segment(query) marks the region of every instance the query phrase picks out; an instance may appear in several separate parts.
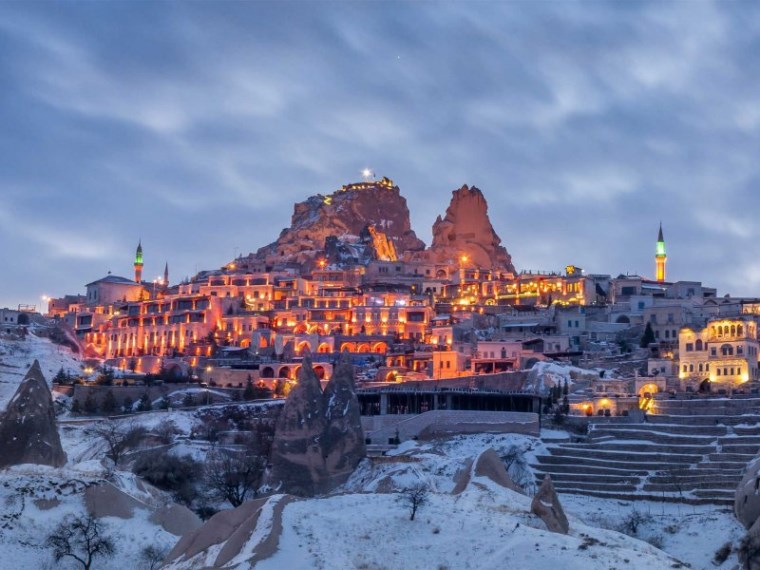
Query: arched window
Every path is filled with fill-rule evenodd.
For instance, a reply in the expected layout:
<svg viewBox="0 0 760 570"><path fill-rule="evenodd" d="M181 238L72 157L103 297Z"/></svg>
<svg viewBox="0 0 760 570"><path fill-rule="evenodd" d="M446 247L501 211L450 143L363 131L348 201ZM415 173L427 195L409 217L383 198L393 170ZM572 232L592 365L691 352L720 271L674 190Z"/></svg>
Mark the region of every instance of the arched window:
<svg viewBox="0 0 760 570"><path fill-rule="evenodd" d="M718 376L721 376L721 370L719 367L716 372L717 377Z"/></svg>
<svg viewBox="0 0 760 570"><path fill-rule="evenodd" d="M729 356L733 355L733 347L729 344L725 344L721 346L721 354L724 356Z"/></svg>
<svg viewBox="0 0 760 570"><path fill-rule="evenodd" d="M731 325L730 332L731 335L734 336L736 335L736 327L735 325Z"/></svg>
<svg viewBox="0 0 760 570"><path fill-rule="evenodd" d="M699 363L698 367L698 371L701 372L703 371L703 364L701 363Z"/></svg>
<svg viewBox="0 0 760 570"><path fill-rule="evenodd" d="M742 326L741 324L737 326L737 334L740 336L744 335L743 334L743 324Z"/></svg>
<svg viewBox="0 0 760 570"><path fill-rule="evenodd" d="M694 365L692 364L689 365L689 370L690 372L694 372Z"/></svg>
<svg viewBox="0 0 760 570"><path fill-rule="evenodd" d="M701 339L697 339L695 345L695 349L698 351L702 351L703 349L703 344Z"/></svg>

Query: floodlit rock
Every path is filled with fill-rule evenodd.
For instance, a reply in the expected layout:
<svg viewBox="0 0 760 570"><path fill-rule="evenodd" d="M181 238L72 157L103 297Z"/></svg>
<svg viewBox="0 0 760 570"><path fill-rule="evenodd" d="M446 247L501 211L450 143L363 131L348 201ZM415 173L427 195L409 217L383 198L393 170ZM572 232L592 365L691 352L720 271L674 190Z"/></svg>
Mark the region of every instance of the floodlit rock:
<svg viewBox="0 0 760 570"><path fill-rule="evenodd" d="M749 529L760 517L760 457L749 463L742 480L737 488L735 496L734 509L735 515L744 526Z"/></svg>
<svg viewBox="0 0 760 570"><path fill-rule="evenodd" d="M35 360L9 404L0 424L0 468L29 463L59 467L65 464L66 456L62 448L56 424L54 406L50 390L41 370L39 362Z"/></svg>
<svg viewBox="0 0 760 570"><path fill-rule="evenodd" d="M534 497L531 504L531 512L539 517L546 525L548 530L556 533L567 534L569 530L569 523L560 503L557 495L552 483L550 475L546 474L544 479L537 493Z"/></svg>
<svg viewBox="0 0 760 570"><path fill-rule="evenodd" d="M310 359L305 358L300 372L298 384L292 389L277 421L272 450L272 472L269 482L292 494L303 496L326 493L345 481L359 462L366 454L363 431L361 427L358 400L354 391L353 368L347 363L342 362L337 368L323 395L317 376L312 367Z"/></svg>
<svg viewBox="0 0 760 570"><path fill-rule="evenodd" d="M484 195L478 188L463 185L460 189L453 191L451 201L444 218L438 217L433 226L433 242L426 255L432 262L461 264L466 268L491 269L498 272L516 273L511 258L492 226L488 214L488 206Z"/></svg>
<svg viewBox="0 0 760 570"><path fill-rule="evenodd" d="M272 497L248 501L235 509L222 511L211 518L201 527L184 535L167 556L162 567L166 569L225 568L241 567L252 568L259 562L273 555L277 550L282 530L282 514L285 507L296 498L288 495L277 495Z"/></svg>
<svg viewBox="0 0 760 570"><path fill-rule="evenodd" d="M303 263L314 259L317 254L325 249L328 238L337 238L342 242L360 244L360 236L370 226L388 240L388 250L392 249L396 252L424 250L424 243L418 239L411 227L406 199L401 196L399 188L385 178L379 181L348 185L328 196L317 195L295 205L290 227L283 230L278 239L248 257L243 262L265 261L269 264L294 262ZM377 252L381 259L386 256L381 252Z"/></svg>

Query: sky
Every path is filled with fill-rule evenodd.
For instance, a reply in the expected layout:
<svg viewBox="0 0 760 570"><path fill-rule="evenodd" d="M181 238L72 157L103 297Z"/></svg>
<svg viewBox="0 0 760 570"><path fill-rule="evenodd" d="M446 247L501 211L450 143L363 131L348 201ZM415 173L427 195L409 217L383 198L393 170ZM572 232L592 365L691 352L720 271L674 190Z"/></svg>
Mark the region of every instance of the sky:
<svg viewBox="0 0 760 570"><path fill-rule="evenodd" d="M0 2L0 307L40 303L41 296L83 292L85 284L111 273L131 277L135 246L143 240L146 280L159 276L168 261L171 282L223 264L271 242L290 221L294 203L360 179L363 167L393 179L407 198L414 230L429 245L435 216L445 213L452 191L464 184L479 186L487 198L491 220L518 269L559 270L572 263L592 273L653 275L656 234L662 220L668 253L668 279L701 280L724 294L760 296L759 215L760 211L760 7L748 2L511 2L322 3Z"/></svg>

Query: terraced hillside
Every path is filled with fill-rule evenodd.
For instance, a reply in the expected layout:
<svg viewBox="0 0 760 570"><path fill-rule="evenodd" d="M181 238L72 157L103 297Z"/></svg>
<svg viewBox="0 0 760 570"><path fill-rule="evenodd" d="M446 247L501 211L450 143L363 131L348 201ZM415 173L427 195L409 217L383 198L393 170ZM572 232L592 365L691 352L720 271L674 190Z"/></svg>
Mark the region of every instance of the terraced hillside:
<svg viewBox="0 0 760 570"><path fill-rule="evenodd" d="M545 474L550 474L558 491L625 500L647 500L691 503L732 504L735 490L741 480L747 463L760 453L760 402L723 400L716 406L706 406L704 401L668 400L658 402L658 415L649 415L646 422L639 423L601 422L593 423L585 440L580 442L547 443L548 454L538 456L534 467L539 483ZM709 410L718 410L720 415L708 414Z"/></svg>

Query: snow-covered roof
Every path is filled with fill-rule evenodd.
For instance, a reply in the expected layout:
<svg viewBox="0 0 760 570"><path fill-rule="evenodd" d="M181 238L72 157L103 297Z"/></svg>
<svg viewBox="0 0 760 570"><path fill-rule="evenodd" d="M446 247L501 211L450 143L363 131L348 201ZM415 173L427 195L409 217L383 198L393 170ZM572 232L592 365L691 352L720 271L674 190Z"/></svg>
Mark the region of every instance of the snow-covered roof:
<svg viewBox="0 0 760 570"><path fill-rule="evenodd" d="M107 276L87 284L86 287L102 283L109 283L125 285L139 286L139 284L134 281L121 276L113 275L107 275Z"/></svg>

